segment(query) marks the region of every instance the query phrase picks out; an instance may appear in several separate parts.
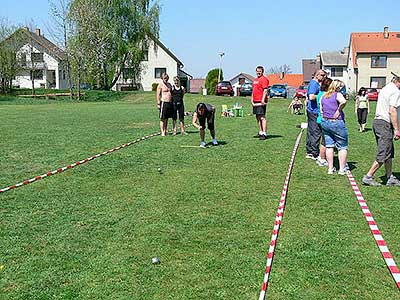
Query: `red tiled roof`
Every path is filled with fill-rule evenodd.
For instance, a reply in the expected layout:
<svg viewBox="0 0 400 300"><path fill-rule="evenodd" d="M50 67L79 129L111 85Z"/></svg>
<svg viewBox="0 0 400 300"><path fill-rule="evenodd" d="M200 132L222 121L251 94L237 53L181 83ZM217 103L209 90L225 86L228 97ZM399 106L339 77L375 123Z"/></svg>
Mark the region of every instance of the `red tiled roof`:
<svg viewBox="0 0 400 300"><path fill-rule="evenodd" d="M351 36L350 44L352 48L352 52L353 66L357 68L357 63L356 59L357 53L400 53L400 32L389 32L389 37L385 40L383 32L367 32L365 33L352 33Z"/></svg>
<svg viewBox="0 0 400 300"><path fill-rule="evenodd" d="M281 74L270 74L265 76L269 79L269 83L270 85L277 84L285 84L288 86L297 87L303 84L303 74L285 74L283 79L280 79Z"/></svg>

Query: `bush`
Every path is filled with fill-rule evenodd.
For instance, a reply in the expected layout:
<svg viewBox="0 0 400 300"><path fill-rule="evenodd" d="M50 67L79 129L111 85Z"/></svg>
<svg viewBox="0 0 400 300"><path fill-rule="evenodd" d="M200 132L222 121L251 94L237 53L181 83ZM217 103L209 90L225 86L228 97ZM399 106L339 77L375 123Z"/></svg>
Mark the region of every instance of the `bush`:
<svg viewBox="0 0 400 300"><path fill-rule="evenodd" d="M210 95L215 95L216 93L216 86L218 82L218 75L219 69L213 69L209 71L206 77L205 85L207 90L207 94ZM223 79L223 73L221 69L221 76L220 74L221 82Z"/></svg>
<svg viewBox="0 0 400 300"><path fill-rule="evenodd" d="M152 86L152 91L156 91L158 86L158 83L153 83Z"/></svg>

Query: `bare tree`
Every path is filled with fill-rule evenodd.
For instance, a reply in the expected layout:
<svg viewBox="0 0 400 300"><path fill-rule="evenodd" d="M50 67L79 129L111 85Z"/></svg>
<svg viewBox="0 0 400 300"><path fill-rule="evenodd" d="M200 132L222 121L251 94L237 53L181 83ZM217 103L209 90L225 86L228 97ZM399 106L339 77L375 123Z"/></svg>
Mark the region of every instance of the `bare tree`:
<svg viewBox="0 0 400 300"><path fill-rule="evenodd" d="M69 17L69 13L71 2L70 0L49 0L50 9L51 15L51 24L47 26L48 30L56 44L62 48L65 52L66 56L66 62L65 60L67 71L68 85L70 92L70 96L72 100L73 94L71 71L71 59L70 48L68 47L69 39L71 35L72 25Z"/></svg>
<svg viewBox="0 0 400 300"><path fill-rule="evenodd" d="M292 72L290 65L286 64L285 64L281 66L275 66L268 69L267 73L270 74L282 74L283 71L283 74L291 74Z"/></svg>

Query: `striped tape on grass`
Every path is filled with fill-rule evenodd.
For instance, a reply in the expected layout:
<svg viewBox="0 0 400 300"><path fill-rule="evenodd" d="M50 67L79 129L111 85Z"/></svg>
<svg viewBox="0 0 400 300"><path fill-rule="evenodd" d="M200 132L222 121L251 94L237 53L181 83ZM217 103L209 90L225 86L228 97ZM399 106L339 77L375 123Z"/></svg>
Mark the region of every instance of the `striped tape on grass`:
<svg viewBox="0 0 400 300"><path fill-rule="evenodd" d="M24 186L53 175L61 173L67 170L83 164L93 160L97 158L114 152L139 142L150 138L161 134L159 133L152 133L154 134L147 135L130 142L126 143L122 145L108 150L103 152L84 159L68 165L57 169L29 179L23 181L13 185L0 189L0 193L4 193L4 192Z"/></svg>
<svg viewBox="0 0 400 300"><path fill-rule="evenodd" d="M160 135L160 132L156 133L150 134L116 147L95 155L76 162L68 165L35 177L31 178L10 186L0 189L0 193L4 193L4 192L24 186L53 175L61 173L67 170L83 164L102 156L107 155L141 141ZM186 128L191 126L191 124L185 126Z"/></svg>
<svg viewBox="0 0 400 300"><path fill-rule="evenodd" d="M268 286L269 280L272 264L274 254L279 231L283 216L286 203L286 199L288 188L289 183L293 167L296 154L301 138L303 132L302 128L296 140L290 161L281 196L279 204L277 211L272 235L268 253L267 255L267 259L264 278L261 291L260 293L259 300L265 300L266 291Z"/></svg>
<svg viewBox="0 0 400 300"><path fill-rule="evenodd" d="M398 288L400 289L400 272L390 252L376 223L360 190L351 172L350 171L347 175L352 188L354 192L358 202L362 210L364 216L369 226L371 232L379 249L384 260Z"/></svg>

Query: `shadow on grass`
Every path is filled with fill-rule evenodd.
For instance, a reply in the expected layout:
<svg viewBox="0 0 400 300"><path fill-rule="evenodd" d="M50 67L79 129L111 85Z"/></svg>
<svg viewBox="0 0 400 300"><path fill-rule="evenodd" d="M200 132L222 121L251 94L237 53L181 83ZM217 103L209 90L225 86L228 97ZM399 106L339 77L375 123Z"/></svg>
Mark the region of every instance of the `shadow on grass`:
<svg viewBox="0 0 400 300"><path fill-rule="evenodd" d="M267 134L267 139L280 138L284 137L281 135L271 135Z"/></svg>
<svg viewBox="0 0 400 300"><path fill-rule="evenodd" d="M227 143L226 141L222 141L218 140L218 145L213 146L215 145L212 144L212 142L207 143L206 146L210 146L216 147L226 145Z"/></svg>
<svg viewBox="0 0 400 300"><path fill-rule="evenodd" d="M351 171L355 169L357 169L357 165L356 167L357 162L349 161L347 162L350 170Z"/></svg>

